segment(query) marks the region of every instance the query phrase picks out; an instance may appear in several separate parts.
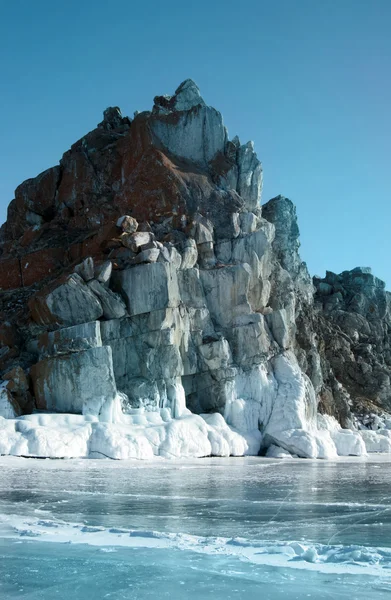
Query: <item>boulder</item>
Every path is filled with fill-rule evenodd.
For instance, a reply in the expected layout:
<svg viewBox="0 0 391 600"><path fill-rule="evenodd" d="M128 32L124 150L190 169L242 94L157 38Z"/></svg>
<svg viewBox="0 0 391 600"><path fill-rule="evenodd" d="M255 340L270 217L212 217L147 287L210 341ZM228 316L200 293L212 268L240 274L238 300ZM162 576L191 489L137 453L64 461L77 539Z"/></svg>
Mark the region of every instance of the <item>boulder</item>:
<svg viewBox="0 0 391 600"><path fill-rule="evenodd" d="M32 297L29 302L29 306L32 318L37 324L54 326L55 325L70 326L96 320L103 315L103 307L95 294L88 286L78 274L74 274L65 276L57 280L49 287L42 290Z"/></svg>
<svg viewBox="0 0 391 600"><path fill-rule="evenodd" d="M94 322L84 323L70 327L60 329L42 334L39 339L38 346L41 359L70 353L83 351L92 348L102 346L102 342L99 321L92 321Z"/></svg>
<svg viewBox="0 0 391 600"><path fill-rule="evenodd" d="M48 358L40 361L31 368L31 374L37 406L41 410L81 414L90 414L98 416L106 403L111 402L115 399L117 392L113 369L111 348L107 346L94 347L87 350L53 358Z"/></svg>
<svg viewBox="0 0 391 600"><path fill-rule="evenodd" d="M104 286L96 280L92 280L87 283L89 287L99 300L103 310L103 317L106 319L116 319L125 316L127 313L125 304L119 295Z"/></svg>
<svg viewBox="0 0 391 600"><path fill-rule="evenodd" d="M109 260L95 265L94 274L94 278L99 282L103 284L107 284L109 283L112 271L112 262L113 261Z"/></svg>
<svg viewBox="0 0 391 600"><path fill-rule="evenodd" d="M124 232L128 233L132 233L136 232L138 228L138 224L137 220L132 217L128 215L124 215L118 219L116 224L118 228L119 228Z"/></svg>
<svg viewBox="0 0 391 600"><path fill-rule="evenodd" d="M149 232L143 232L139 231L132 233L123 233L120 238L123 245L131 250L136 253L138 252L143 245L151 243L153 240L153 234Z"/></svg>
<svg viewBox="0 0 391 600"><path fill-rule="evenodd" d="M150 264L138 265L132 268L121 271L114 272L112 278L112 284L114 289L124 297L128 311L130 315L136 315L144 313L156 311L160 309L179 306L180 300L176 270L171 264L165 263L152 263Z"/></svg>
<svg viewBox="0 0 391 600"><path fill-rule="evenodd" d="M159 258L161 251L157 248L148 248L142 250L135 256L133 260L133 264L150 263L155 263Z"/></svg>
<svg viewBox="0 0 391 600"><path fill-rule="evenodd" d="M92 257L88 257L81 263L75 267L74 272L78 274L83 280L87 282L93 279L94 277L94 262Z"/></svg>

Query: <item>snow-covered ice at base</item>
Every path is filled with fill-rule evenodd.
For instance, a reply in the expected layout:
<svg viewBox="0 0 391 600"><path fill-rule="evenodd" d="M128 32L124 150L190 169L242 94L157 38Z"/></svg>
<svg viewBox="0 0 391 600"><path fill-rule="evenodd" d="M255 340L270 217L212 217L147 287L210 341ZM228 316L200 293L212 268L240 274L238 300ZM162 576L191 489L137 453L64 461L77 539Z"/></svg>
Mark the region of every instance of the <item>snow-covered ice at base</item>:
<svg viewBox="0 0 391 600"><path fill-rule="evenodd" d="M2 394L0 390L0 425L0 454L32 457L73 458L81 457L123 459L149 459L155 456L166 458L191 458L211 456L233 456L258 455L262 448L268 457L297 457L332 459L338 456L364 456L369 452L391 453L391 418L377 419L375 429L342 429L334 417L317 414L317 402L313 387L306 375L302 373L293 354L288 351L276 358L272 375L264 365L259 365L245 376L237 377L230 401L226 405L225 414L216 413L196 415L187 410L184 390L180 382L176 383L175 396L170 405L157 411L148 411L143 408L123 412L121 393L113 401L96 403L103 407L98 415L87 406L84 415L37 412L17 418L7 418L6 405L2 406Z"/></svg>

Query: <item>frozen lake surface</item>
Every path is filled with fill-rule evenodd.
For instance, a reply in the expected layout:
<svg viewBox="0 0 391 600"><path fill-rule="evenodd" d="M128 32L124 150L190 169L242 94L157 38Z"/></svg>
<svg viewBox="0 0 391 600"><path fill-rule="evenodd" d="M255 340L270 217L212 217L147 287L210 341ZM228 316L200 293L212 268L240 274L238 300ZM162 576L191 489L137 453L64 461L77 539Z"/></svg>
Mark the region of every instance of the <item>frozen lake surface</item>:
<svg viewBox="0 0 391 600"><path fill-rule="evenodd" d="M0 457L0 598L38 600L137 599L157 598L184 599L302 599L341 598L373 600L391 597L391 456L378 456L365 459L342 459L337 461L279 460L256 458L207 459L171 461L44 460Z"/></svg>

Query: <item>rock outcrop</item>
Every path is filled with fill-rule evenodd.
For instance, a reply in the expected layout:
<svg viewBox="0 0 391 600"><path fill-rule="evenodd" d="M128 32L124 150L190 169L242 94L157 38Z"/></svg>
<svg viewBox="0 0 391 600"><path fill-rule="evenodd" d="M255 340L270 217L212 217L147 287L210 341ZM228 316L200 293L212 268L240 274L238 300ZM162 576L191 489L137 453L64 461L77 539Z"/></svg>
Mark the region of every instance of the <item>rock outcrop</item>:
<svg viewBox="0 0 391 600"><path fill-rule="evenodd" d="M206 104L193 80L185 80L172 96L155 97L153 111L137 113L132 121L116 107L106 109L102 123L66 151L59 165L18 186L0 234L1 323L0 328L0 453L42 456L105 456L124 458L259 454L322 457L391 450L391 344L390 297L383 284L364 268L312 280L299 255L299 233L294 205L281 195L261 206L262 168L251 141L242 145L237 137L230 141L220 113Z"/></svg>

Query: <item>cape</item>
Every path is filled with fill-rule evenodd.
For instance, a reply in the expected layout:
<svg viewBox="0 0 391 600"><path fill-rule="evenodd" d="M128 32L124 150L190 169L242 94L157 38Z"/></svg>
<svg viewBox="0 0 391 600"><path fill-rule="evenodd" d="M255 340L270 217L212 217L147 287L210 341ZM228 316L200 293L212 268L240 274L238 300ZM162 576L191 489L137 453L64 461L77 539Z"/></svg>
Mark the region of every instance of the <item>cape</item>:
<svg viewBox="0 0 391 600"><path fill-rule="evenodd" d="M102 122L65 152L59 164L20 184L8 209L7 220L0 231L0 453L28 456L130 458L258 455L321 458L391 451L391 297L384 284L365 267L312 279L300 257L296 209L290 200L281 195L261 205L262 167L251 141L243 145L237 137L230 140L220 113L205 103L195 82L186 79L172 96L155 96L152 110L124 118L117 107L106 108Z"/></svg>

